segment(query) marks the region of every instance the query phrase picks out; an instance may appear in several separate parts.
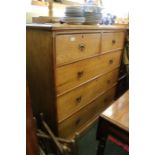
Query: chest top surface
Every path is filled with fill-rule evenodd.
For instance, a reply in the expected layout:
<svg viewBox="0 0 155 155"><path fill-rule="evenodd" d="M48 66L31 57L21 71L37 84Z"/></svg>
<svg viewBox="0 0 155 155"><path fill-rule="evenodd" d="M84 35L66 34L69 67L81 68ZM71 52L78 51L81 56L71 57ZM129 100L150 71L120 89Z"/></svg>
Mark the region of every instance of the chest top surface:
<svg viewBox="0 0 155 155"><path fill-rule="evenodd" d="M26 27L29 28L36 28L40 29L53 30L57 31L58 30L98 30L100 29L103 30L101 29L105 30L103 29L108 30L124 30L128 29L128 26L126 25L70 25L66 24L52 23L40 24L36 23L38 24L34 23L29 23L31 24L26 24Z"/></svg>

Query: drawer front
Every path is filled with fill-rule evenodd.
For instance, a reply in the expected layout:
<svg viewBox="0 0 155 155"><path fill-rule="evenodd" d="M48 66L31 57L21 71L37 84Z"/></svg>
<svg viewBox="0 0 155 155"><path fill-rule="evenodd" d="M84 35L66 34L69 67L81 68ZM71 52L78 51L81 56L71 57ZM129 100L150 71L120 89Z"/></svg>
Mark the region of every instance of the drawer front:
<svg viewBox="0 0 155 155"><path fill-rule="evenodd" d="M103 33L102 36L102 52L104 52L117 49L122 49L124 45L124 43L125 33L123 32L116 32L114 33Z"/></svg>
<svg viewBox="0 0 155 155"><path fill-rule="evenodd" d="M56 80L57 94L61 94L68 90L73 88L95 77L96 76L109 72L116 68L120 65L121 51L117 51L113 52L110 52L100 56L95 57L85 60L81 61L68 65L56 68Z"/></svg>
<svg viewBox="0 0 155 155"><path fill-rule="evenodd" d="M117 83L118 73L119 69L117 69L107 74L103 75L102 76L79 87L57 98L57 105L58 113L57 111L58 117L58 122L60 122L67 118L67 117L71 115L80 109L88 104L98 96L110 88L115 84Z"/></svg>
<svg viewBox="0 0 155 155"><path fill-rule="evenodd" d="M73 115L72 116L61 123L58 124L59 136L65 138L66 138L75 133L79 129L88 123L90 120L91 119L99 115L111 102L114 99L115 91L116 88L114 87L108 91L104 94L97 98L96 100L85 107L78 112Z"/></svg>
<svg viewBox="0 0 155 155"><path fill-rule="evenodd" d="M85 58L98 54L100 51L101 38L101 34L99 33L95 33L97 34L80 34L64 35L60 35L56 36L56 61L57 65L60 65L72 62L76 60L84 59Z"/></svg>

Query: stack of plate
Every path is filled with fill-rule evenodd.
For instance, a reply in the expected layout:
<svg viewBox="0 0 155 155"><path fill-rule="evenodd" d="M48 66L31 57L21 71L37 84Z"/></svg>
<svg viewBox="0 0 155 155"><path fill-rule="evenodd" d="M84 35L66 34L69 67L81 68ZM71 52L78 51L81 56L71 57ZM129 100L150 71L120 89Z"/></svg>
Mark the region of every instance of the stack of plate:
<svg viewBox="0 0 155 155"><path fill-rule="evenodd" d="M85 18L83 17L63 17L62 21L68 24L81 24L85 22Z"/></svg>
<svg viewBox="0 0 155 155"><path fill-rule="evenodd" d="M84 8L84 16L86 20L85 19L85 24L90 24L88 25L93 24L97 24L101 22L102 18L102 14L101 11L102 13L102 8L95 5L85 5Z"/></svg>
<svg viewBox="0 0 155 155"><path fill-rule="evenodd" d="M85 22L84 13L84 8L81 6L68 6L67 8L66 6L65 13L65 17L61 20L63 20L63 22L70 24L81 24Z"/></svg>
<svg viewBox="0 0 155 155"><path fill-rule="evenodd" d="M65 15L68 17L83 17L84 15L84 8L81 6L69 6L67 7L66 7L65 11Z"/></svg>

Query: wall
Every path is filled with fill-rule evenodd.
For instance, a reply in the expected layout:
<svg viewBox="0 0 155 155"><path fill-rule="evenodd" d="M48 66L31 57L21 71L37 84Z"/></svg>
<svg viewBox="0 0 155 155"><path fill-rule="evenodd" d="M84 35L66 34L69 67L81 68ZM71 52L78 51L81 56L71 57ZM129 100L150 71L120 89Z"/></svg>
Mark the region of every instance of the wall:
<svg viewBox="0 0 155 155"><path fill-rule="evenodd" d="M128 1L126 0L102 0L103 2L103 8L104 8L106 12L110 12L114 14L118 17L123 18L128 18L128 9L129 9L128 5ZM39 6L31 5L31 0L27 0L26 7L26 23L31 23L32 21L32 17L43 16L48 16L48 8L45 6ZM55 3L54 4L53 15L56 17L63 17L64 13L65 6L66 6L65 4ZM79 3L82 3L83 0L79 0ZM71 0L74 1L78 1L76 0Z"/></svg>
<svg viewBox="0 0 155 155"><path fill-rule="evenodd" d="M32 23L32 17L44 16L48 16L48 7L44 6L39 6L31 5L31 0L27 0L26 7L26 23ZM54 3L53 16L56 17L63 17L64 13L65 5L57 3Z"/></svg>
<svg viewBox="0 0 155 155"><path fill-rule="evenodd" d="M114 14L119 17L126 18L128 17L129 9L129 5L128 0L103 0L103 6L107 12L109 12Z"/></svg>

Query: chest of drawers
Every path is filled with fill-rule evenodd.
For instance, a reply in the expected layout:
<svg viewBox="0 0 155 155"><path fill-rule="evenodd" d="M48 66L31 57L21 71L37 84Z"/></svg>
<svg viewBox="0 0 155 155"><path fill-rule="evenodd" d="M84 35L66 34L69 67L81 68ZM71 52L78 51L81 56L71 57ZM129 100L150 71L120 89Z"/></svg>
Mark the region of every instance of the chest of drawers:
<svg viewBox="0 0 155 155"><path fill-rule="evenodd" d="M26 53L27 57L27 78L29 82L33 111L36 117L39 118L40 112L44 113L45 118L55 134L64 138L69 138L74 136L75 132L80 132L80 130L86 126L100 114L100 112L108 106L114 98L118 75L125 35L126 28L114 26L109 27L107 26L76 26L54 25L41 25L29 24L27 27Z"/></svg>

